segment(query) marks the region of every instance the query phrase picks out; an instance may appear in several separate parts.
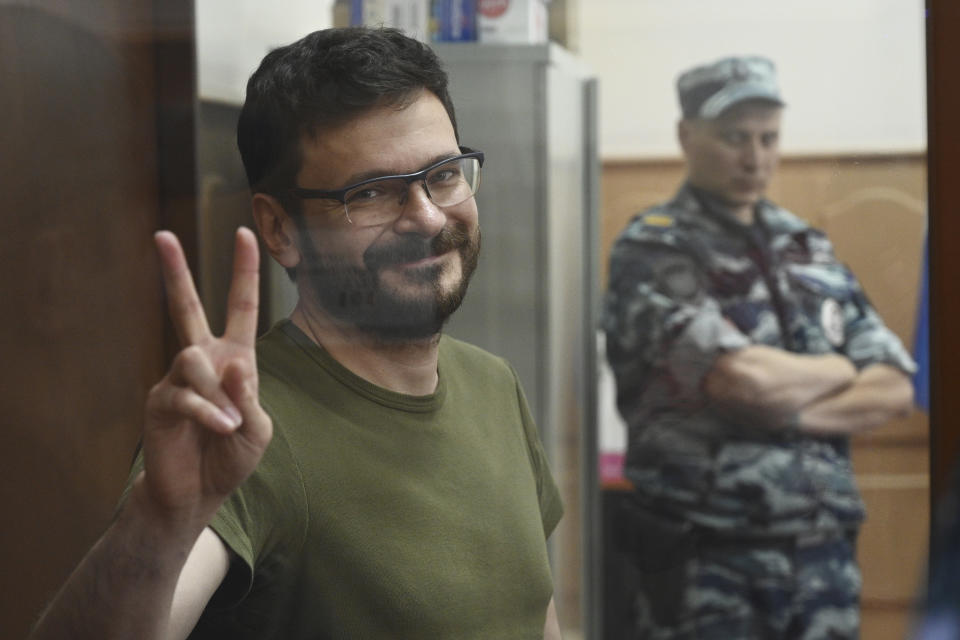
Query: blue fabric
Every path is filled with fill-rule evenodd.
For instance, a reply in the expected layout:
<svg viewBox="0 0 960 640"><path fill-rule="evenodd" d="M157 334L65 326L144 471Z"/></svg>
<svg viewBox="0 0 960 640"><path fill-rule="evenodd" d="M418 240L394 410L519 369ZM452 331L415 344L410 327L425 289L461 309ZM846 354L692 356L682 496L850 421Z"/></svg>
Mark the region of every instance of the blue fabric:
<svg viewBox="0 0 960 640"><path fill-rule="evenodd" d="M930 406L929 396L930 392L929 325L929 291L928 244L925 239L923 264L921 270L921 290L918 305L913 351L917 369L913 377L915 397L915 404L925 411L929 412Z"/></svg>
<svg viewBox="0 0 960 640"><path fill-rule="evenodd" d="M945 611L941 611L927 615L921 621L919 627L913 636L913 640L956 640L960 639L960 620L955 612Z"/></svg>

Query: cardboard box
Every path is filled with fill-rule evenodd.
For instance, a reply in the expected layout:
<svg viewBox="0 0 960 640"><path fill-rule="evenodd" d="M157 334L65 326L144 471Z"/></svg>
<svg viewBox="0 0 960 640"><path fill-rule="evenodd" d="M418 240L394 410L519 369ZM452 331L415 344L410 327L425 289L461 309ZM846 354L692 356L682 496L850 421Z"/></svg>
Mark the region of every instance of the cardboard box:
<svg viewBox="0 0 960 640"><path fill-rule="evenodd" d="M539 44L546 43L548 39L548 19L547 0L477 0L477 20L478 38L481 43L502 44Z"/></svg>

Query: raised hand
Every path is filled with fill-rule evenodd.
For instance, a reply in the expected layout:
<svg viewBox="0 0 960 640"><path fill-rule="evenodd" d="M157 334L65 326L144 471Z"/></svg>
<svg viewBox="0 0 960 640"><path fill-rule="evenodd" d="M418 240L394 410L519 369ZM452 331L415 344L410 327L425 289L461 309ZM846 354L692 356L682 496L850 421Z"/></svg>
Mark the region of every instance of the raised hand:
<svg viewBox="0 0 960 640"><path fill-rule="evenodd" d="M250 229L237 230L232 281L228 300L226 330L220 338L211 333L180 244L171 232L158 232L155 238L168 298L170 313L183 347L165 377L149 391L143 435L144 474L141 478L152 506L170 518L209 519L223 501L254 469L271 439L272 423L258 403L258 381L255 354L258 301L259 257L256 239Z"/></svg>
<svg viewBox="0 0 960 640"><path fill-rule="evenodd" d="M205 539L203 531L225 498L253 471L272 437L272 423L258 403L258 382L254 348L258 303L259 259L256 239L247 228L237 231L226 331L221 338L211 335L179 242L173 234L164 231L155 235L172 318L184 346L165 377L149 391L143 435L144 469L115 520L78 566L35 626L31 640L76 639L170 638L172 629L185 636L196 622L202 608L225 575L229 561L226 550L214 533ZM185 565L190 565L184 597L174 599Z"/></svg>

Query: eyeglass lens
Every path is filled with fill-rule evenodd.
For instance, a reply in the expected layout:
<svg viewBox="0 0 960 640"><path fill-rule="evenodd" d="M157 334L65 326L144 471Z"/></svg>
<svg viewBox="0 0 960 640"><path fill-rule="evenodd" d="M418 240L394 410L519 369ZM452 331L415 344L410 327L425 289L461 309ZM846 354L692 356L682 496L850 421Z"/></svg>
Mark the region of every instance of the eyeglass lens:
<svg viewBox="0 0 960 640"><path fill-rule="evenodd" d="M355 224L364 226L382 224L398 217L411 184L401 178L386 178L366 183L344 194L344 201L347 217ZM467 200L475 194L479 185L480 171L480 162L475 158L457 158L432 169L423 177L422 182L426 187L427 195L433 203L440 207L454 206Z"/></svg>

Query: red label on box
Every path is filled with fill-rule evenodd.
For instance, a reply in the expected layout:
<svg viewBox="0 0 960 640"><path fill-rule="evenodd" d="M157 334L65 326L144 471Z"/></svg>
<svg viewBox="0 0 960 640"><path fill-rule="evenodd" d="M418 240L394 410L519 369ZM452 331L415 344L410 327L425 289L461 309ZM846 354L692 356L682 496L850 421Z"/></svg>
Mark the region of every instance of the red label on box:
<svg viewBox="0 0 960 640"><path fill-rule="evenodd" d="M509 6L509 0L478 0L478 9L479 13L488 18L495 18L504 14L507 10Z"/></svg>

